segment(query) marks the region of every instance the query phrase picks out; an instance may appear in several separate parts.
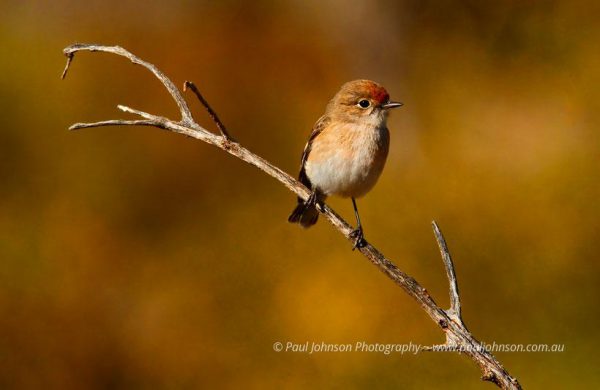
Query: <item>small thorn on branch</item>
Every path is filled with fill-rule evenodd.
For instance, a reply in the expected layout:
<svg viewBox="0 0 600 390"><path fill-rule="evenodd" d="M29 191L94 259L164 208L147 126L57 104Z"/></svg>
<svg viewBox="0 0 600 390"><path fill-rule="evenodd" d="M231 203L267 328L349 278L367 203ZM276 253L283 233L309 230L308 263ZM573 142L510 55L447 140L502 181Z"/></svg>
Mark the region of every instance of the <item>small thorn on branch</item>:
<svg viewBox="0 0 600 390"><path fill-rule="evenodd" d="M185 81L183 87L184 92L190 89L196 96L201 103L205 108L213 121L215 123L221 134L227 143L236 141L229 135L227 130L223 124L218 117L215 111L211 107L206 99L202 95L194 83L190 81Z"/></svg>

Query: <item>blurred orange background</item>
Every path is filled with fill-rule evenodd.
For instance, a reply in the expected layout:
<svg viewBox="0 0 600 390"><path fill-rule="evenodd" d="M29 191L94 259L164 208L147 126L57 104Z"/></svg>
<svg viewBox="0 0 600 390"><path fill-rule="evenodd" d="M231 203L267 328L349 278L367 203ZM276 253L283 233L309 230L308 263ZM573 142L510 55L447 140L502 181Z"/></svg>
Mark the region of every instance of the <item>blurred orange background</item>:
<svg viewBox="0 0 600 390"><path fill-rule="evenodd" d="M130 117L116 109L117 103L177 119L177 108L159 82L144 69L109 54L79 53L65 82L59 79L65 60L61 49L77 41L120 45L161 68L179 87L185 79L195 81L237 141L295 176L305 141L329 99L345 81L363 77L381 82L405 106L390 115L392 143L389 161L376 189L358 203L368 240L424 285L440 305L447 306L447 280L430 226L432 218L439 222L455 259L466 324L476 337L488 343L564 343L563 353L495 353L525 388L592 388L600 382L597 368L600 229L600 55L599 2L590 1L503 1L494 3L470 1L262 1L180 2L86 1L22 2L9 0L0 5L0 100L0 388L434 388L470 389L489 388L472 362L460 354L300 353L273 352L273 342L380 343L434 344L443 342L443 334L411 299L366 260L325 221L306 231L285 222L296 198L272 178L202 142L152 128L104 128L67 132L71 123ZM186 95L197 120L212 130L214 126L191 94ZM353 222L350 200L332 199L329 204Z"/></svg>

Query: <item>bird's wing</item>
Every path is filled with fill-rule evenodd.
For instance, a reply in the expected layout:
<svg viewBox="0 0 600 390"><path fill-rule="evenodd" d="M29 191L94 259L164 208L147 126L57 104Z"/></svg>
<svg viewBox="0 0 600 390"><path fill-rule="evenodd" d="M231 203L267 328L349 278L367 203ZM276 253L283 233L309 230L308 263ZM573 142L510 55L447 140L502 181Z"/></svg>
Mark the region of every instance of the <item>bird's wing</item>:
<svg viewBox="0 0 600 390"><path fill-rule="evenodd" d="M299 175L299 181L312 190L312 185L309 179L306 174L305 169L305 164L311 150L313 142L319 134L320 134L330 121L329 117L324 115L316 122L314 126L311 134L304 148L301 160L301 165Z"/></svg>

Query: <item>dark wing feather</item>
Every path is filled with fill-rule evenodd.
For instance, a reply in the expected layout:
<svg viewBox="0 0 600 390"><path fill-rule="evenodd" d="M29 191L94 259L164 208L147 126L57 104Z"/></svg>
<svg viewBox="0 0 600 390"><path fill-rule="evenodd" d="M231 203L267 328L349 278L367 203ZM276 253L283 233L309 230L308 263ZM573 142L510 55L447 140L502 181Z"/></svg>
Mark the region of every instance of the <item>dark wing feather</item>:
<svg viewBox="0 0 600 390"><path fill-rule="evenodd" d="M305 228L308 228L316 223L319 215L314 203L310 204L305 202L302 198L298 197L296 207L288 218L288 221L292 223L298 223ZM312 148L312 144L316 138L325 128L329 122L329 118L323 115L315 124L311 134L302 154L300 171L299 174L299 181L312 191L315 191L305 171L305 164Z"/></svg>
<svg viewBox="0 0 600 390"><path fill-rule="evenodd" d="M305 164L311 150L313 142L316 138L324 129L330 121L329 117L323 115L315 124L311 134L304 149L301 160L301 165L299 175L299 181L311 190L313 190L312 185L309 179L306 174L305 169Z"/></svg>

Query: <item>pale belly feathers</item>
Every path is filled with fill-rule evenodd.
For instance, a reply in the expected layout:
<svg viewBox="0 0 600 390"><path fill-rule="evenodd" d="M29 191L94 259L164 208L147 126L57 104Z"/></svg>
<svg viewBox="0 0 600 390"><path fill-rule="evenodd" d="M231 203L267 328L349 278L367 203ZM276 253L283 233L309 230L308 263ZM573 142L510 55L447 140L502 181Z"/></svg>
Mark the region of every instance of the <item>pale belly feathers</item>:
<svg viewBox="0 0 600 390"><path fill-rule="evenodd" d="M348 129L341 134L329 133L331 134L320 134L323 138L314 144L305 164L306 173L313 186L325 195L333 195L358 198L370 191L376 183L384 167L389 148L389 132L386 126L381 127L368 127Z"/></svg>

